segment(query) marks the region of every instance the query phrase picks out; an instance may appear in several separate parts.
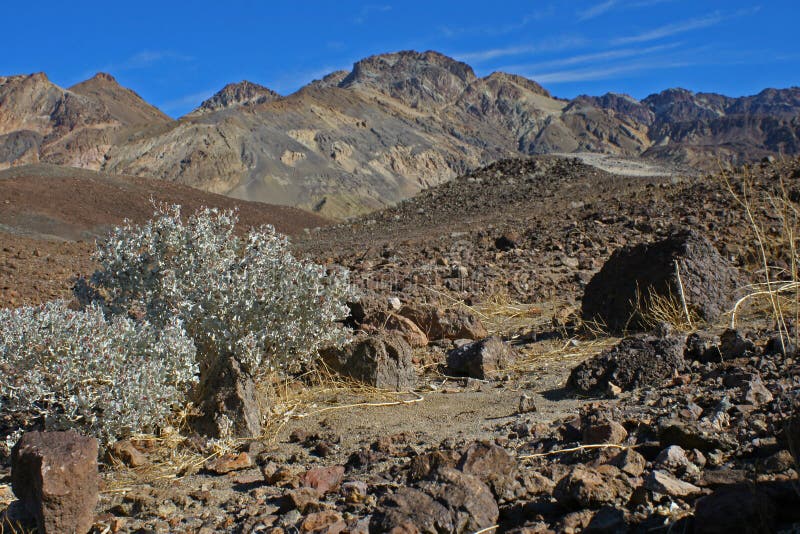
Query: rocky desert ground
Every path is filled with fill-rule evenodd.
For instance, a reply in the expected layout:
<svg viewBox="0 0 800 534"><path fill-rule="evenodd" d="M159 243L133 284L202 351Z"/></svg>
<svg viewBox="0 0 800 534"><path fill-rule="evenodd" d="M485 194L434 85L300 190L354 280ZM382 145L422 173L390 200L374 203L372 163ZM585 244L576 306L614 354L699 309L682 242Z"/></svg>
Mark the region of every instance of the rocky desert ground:
<svg viewBox="0 0 800 534"><path fill-rule="evenodd" d="M238 206L243 226L271 223L292 236L293 252L331 267L347 267L361 296L349 304L353 342L342 350L324 352L324 363L260 383L259 397L267 402L263 434L256 439L220 441L206 438L178 426L122 441L101 454L99 500L91 518L92 532L793 532L800 523L796 460L799 446L795 233L800 184L800 159L774 158L736 169L707 174L662 168L651 174L635 163L595 165L573 157L539 156L498 161L426 190L398 205L340 223L288 208L268 207L145 180L51 168L13 169L0 174L0 222L2 226L2 306L18 306L69 296L74 276L93 271L92 240L125 217L143 221L151 207L150 198L192 206ZM31 529L12 491L7 457L0 492L6 510L4 528L20 532ZM81 192L62 204L63 190Z"/></svg>

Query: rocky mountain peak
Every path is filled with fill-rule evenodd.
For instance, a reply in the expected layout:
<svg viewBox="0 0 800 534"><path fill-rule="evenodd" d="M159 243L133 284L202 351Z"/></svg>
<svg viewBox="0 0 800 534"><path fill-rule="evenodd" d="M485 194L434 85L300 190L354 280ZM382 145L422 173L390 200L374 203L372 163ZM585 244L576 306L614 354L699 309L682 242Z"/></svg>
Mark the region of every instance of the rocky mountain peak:
<svg viewBox="0 0 800 534"><path fill-rule="evenodd" d="M104 111L122 125L138 125L169 122L170 118L158 109L145 101L142 97L132 90L122 86L111 74L99 72L91 78L70 87L68 92L79 95L91 101L96 109Z"/></svg>
<svg viewBox="0 0 800 534"><path fill-rule="evenodd" d="M98 72L88 81L105 82L109 83L118 84L117 80L109 73L102 72Z"/></svg>
<svg viewBox="0 0 800 534"><path fill-rule="evenodd" d="M365 86L396 98L413 107L435 107L454 102L477 77L470 66L435 51L418 52L414 51L401 51L393 53L371 56L355 63L352 72L341 82L340 87L356 87Z"/></svg>
<svg viewBox="0 0 800 534"><path fill-rule="evenodd" d="M242 105L252 105L264 103L276 100L282 98L281 95L264 86L245 80L240 82L228 84L213 96L201 103L200 107L193 113L207 113Z"/></svg>
<svg viewBox="0 0 800 534"><path fill-rule="evenodd" d="M550 92L536 82L523 76L497 71L482 79L489 84L503 84L510 83L520 86L529 91L549 98L553 98Z"/></svg>

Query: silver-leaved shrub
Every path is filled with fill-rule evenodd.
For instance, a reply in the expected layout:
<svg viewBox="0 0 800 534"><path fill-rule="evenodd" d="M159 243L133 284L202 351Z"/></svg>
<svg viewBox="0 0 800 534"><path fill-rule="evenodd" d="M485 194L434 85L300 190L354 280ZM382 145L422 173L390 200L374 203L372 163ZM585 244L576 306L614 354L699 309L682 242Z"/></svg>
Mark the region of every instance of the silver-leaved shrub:
<svg viewBox="0 0 800 534"><path fill-rule="evenodd" d="M107 319L101 307L92 304L81 311L71 310L63 300L39 306L0 310L0 413L18 421L23 428L34 420L43 419L45 428L55 430L75 427L108 443L132 433L151 430L164 425L175 406L184 403L187 391L198 378L194 344L186 335L178 318L173 317L156 327L145 321L136 321L121 315Z"/></svg>
<svg viewBox="0 0 800 534"><path fill-rule="evenodd" d="M238 219L234 211L204 209L182 220L179 206L159 207L153 219L141 226L129 224L115 229L107 240L99 244L96 258L102 266L88 279L76 284L76 295L82 303L101 302L109 315L125 315L147 321L160 329L178 317L196 347L201 372L221 356L235 356L251 374L270 369L288 369L315 356L320 348L345 342L346 334L338 321L347 316L346 300L352 295L346 270L328 272L324 266L295 258L290 251L288 239L269 226L254 229L242 238L233 233Z"/></svg>

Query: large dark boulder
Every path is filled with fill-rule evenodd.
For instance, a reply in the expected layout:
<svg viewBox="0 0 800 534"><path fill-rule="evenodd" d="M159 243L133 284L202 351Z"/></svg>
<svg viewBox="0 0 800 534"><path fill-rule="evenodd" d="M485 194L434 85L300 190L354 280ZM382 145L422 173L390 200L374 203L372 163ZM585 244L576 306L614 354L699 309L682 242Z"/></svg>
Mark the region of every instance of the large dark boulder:
<svg viewBox="0 0 800 534"><path fill-rule="evenodd" d="M582 316L585 321L593 321L605 326L612 334L647 329L648 323L641 311L650 309L653 295L671 299L679 304L682 291L691 312L707 322L714 322L734 305L737 292L746 284L737 268L721 256L709 240L697 232L691 230L679 232L659 242L624 247L615 251L599 272L591 279L584 292L582 303Z"/></svg>
<svg viewBox="0 0 800 534"><path fill-rule="evenodd" d="M623 390L630 390L645 386L657 386L684 369L685 365L684 354L685 340L683 336L672 335L667 337L645 336L626 337L615 346L594 357L583 362L573 369L570 375L568 385L582 393L593 394L604 393L609 389L609 381Z"/></svg>

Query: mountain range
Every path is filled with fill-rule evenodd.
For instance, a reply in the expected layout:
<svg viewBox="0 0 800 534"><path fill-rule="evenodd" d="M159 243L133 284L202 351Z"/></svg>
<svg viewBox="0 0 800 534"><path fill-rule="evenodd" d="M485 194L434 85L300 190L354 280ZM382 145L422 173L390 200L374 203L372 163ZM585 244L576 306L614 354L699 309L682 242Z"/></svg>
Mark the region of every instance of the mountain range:
<svg viewBox="0 0 800 534"><path fill-rule="evenodd" d="M405 51L369 57L355 63L351 71L336 71L286 97L250 81L229 84L186 116L174 120L103 72L66 90L51 82L44 73L0 77L0 169L40 162L116 174L162 179L241 199L297 206L335 219L366 212L394 203L479 166L502 158L536 154L593 152L707 169L722 163L743 163L770 155L800 153L800 88L766 89L756 95L737 98L672 88L640 100L617 93L560 100L530 78L499 72L478 78L470 66L436 52Z"/></svg>

